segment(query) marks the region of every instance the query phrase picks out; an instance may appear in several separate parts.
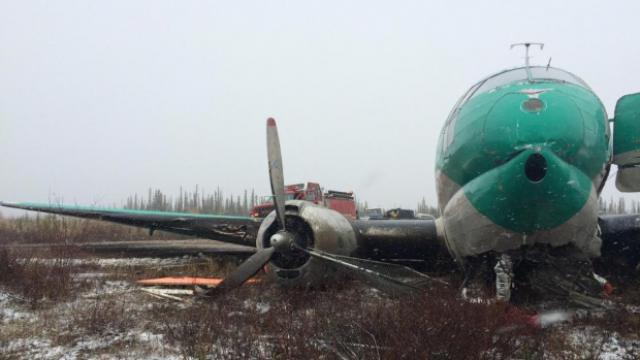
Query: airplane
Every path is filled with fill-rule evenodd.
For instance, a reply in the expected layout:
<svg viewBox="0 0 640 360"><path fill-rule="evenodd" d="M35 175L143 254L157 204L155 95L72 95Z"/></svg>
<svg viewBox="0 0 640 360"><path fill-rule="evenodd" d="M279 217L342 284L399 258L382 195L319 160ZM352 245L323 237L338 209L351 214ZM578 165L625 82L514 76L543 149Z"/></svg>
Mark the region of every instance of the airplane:
<svg viewBox="0 0 640 360"><path fill-rule="evenodd" d="M587 307L612 287L605 278L595 273L593 263L624 265L627 274L634 274L640 260L640 215L598 215L598 200L613 164L617 166L616 187L623 192L640 192L640 93L625 95L617 101L614 118L609 119L603 103L584 81L570 72L550 66L534 66L529 64L529 48L540 43L522 43L526 50L525 65L496 73L474 84L454 105L441 131L437 147L435 176L440 217L434 220L350 220L335 211L301 200L286 201L281 150L275 119L269 118L266 125L269 172L275 210L263 219L247 217L115 209L45 204L0 202L2 206L106 221L245 245L253 245L257 250L217 287L208 291L209 295L239 287L264 268L270 278L285 286L313 286L336 280L346 272L392 294L412 293L441 280L398 263L398 259L422 259L429 263L457 267L464 273L462 296L470 298L475 290L470 284L480 277L494 282L495 301L512 301L512 290L521 287L542 293L549 292Z"/></svg>

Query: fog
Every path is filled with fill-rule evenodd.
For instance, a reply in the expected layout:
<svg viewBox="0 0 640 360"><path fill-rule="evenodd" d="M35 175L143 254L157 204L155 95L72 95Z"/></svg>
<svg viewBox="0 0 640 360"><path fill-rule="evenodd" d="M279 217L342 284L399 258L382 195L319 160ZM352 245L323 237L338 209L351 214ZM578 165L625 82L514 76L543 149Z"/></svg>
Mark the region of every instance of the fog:
<svg viewBox="0 0 640 360"><path fill-rule="evenodd" d="M640 90L640 48L637 44L639 2L553 1L412 2L340 1L307 2L155 1L3 1L0 7L0 199L10 201L52 201L102 206L121 205L129 193L145 194L149 186L177 195L180 186L191 190L196 184L208 191L218 186L226 193L240 194L245 189L255 189L257 194L269 194L264 121L272 115L278 121L286 182L318 181L326 188L352 191L371 206L413 208L423 196L435 206L434 163L437 136L450 109L467 88L490 73L524 64L522 49L508 50L514 42L544 41L544 51L532 50L534 65L548 63L580 75L602 99L611 117L617 98ZM618 197L611 180L604 197Z"/></svg>

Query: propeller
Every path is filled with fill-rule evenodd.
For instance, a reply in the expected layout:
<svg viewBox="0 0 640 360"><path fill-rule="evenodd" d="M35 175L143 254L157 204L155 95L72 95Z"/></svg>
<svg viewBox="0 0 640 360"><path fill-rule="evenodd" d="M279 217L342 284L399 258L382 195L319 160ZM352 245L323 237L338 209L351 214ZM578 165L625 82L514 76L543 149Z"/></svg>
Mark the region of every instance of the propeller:
<svg viewBox="0 0 640 360"><path fill-rule="evenodd" d="M276 123L273 118L268 118L266 127L268 162L271 187L279 229L270 239L270 246L258 251L243 263L217 286L205 292L205 295L213 295L223 291L227 291L238 287L252 277L269 262L276 253L289 254L302 252L316 259L338 266L342 269L348 270L362 280L373 286L391 294L402 294L419 290L425 282L438 281L407 267L403 266L331 254L301 246L296 240L297 234L295 228L287 230L285 216L285 188L281 152Z"/></svg>
<svg viewBox="0 0 640 360"><path fill-rule="evenodd" d="M270 246L258 251L243 263L232 273L228 276L215 288L208 291L205 295L212 295L222 290L230 290L238 287L252 277L269 262L275 252L286 252L291 250L295 237L294 235L286 231L285 216L285 190L284 179L280 146L276 123L272 117L267 120L267 145L268 163L271 187L278 223L280 227L279 231L270 238Z"/></svg>

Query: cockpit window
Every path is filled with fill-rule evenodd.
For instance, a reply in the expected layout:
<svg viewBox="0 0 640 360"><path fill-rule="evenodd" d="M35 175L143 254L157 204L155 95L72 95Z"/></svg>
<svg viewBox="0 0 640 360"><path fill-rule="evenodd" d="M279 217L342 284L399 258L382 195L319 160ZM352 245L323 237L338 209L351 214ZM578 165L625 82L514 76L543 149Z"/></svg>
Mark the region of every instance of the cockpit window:
<svg viewBox="0 0 640 360"><path fill-rule="evenodd" d="M504 71L489 77L477 84L478 85L475 91L471 95L467 97L467 100L475 96L514 82L523 82L528 80L526 68L523 67ZM556 68L546 67L530 67L532 79L532 83L543 81L549 81L566 82L578 85L589 89L588 85L582 80L576 76L568 72Z"/></svg>

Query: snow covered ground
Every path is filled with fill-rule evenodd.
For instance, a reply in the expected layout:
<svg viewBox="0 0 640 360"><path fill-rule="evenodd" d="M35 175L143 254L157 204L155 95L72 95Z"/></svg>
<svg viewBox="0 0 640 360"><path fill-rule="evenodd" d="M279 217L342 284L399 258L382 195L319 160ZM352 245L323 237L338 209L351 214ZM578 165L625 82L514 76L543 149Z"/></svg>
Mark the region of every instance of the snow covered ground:
<svg viewBox="0 0 640 360"><path fill-rule="evenodd" d="M122 271L113 272L119 267L161 267L193 263L194 258L134 258L130 259L108 258L69 259L71 266L90 266L98 269L73 274L74 280L81 284L79 292L66 301L57 303L44 301L42 305L33 310L20 296L0 287L0 355L1 359L85 359L90 358L109 359L136 358L159 359L176 359L181 358L179 351L167 345L163 339L164 335L148 331L148 322L154 320L138 318L145 308L151 306L154 300L140 292L135 284L129 279L119 279L117 274ZM36 262L46 265L55 263L58 259L37 259Z"/></svg>
<svg viewBox="0 0 640 360"><path fill-rule="evenodd" d="M173 302L151 297L139 290L134 280L142 276L162 275L171 272L179 271L180 267L202 262L202 258L192 257L170 258L86 258L68 259L71 265L80 269L73 274L76 292L64 301L44 301L35 306L23 300L20 295L0 286L0 359L120 359L124 358L167 359L182 359L196 352L202 334L194 333L194 345L186 341L179 343L168 341L168 337L184 339L184 334L171 333L177 329L167 322L176 318L162 316L168 311L183 311L191 306L190 302ZM640 353L640 334L622 334L616 329L601 328L590 323L579 322L575 324L564 322L545 330L548 334L545 345L550 349L543 351L545 359L588 358L611 360L636 358ZM258 298L248 298L236 305L235 311L224 315L230 317L268 317L281 306L265 296ZM258 354L267 352L269 334L255 334L255 339L262 339L258 346ZM202 324L195 322L189 326L185 318L186 330L203 331ZM640 315L640 309L637 304L626 307L630 314ZM56 259L36 259L43 265L55 263ZM554 345L553 340L558 335L564 335L564 341ZM312 309L308 309L309 316L320 316ZM376 296L375 291L364 296L371 299ZM218 349L217 356L227 353ZM214 311L220 305L210 304ZM345 357L337 352L334 356ZM315 339L320 344L324 339ZM228 356L235 358L239 355Z"/></svg>

